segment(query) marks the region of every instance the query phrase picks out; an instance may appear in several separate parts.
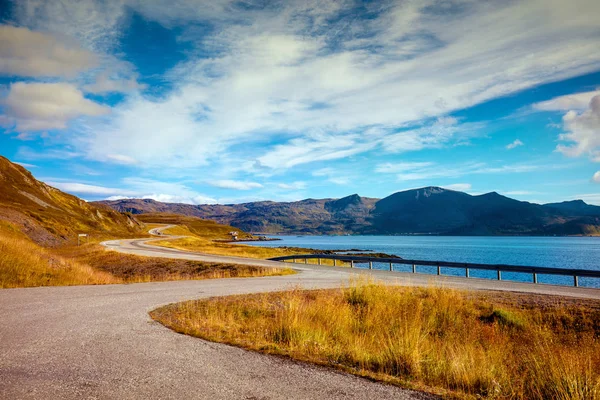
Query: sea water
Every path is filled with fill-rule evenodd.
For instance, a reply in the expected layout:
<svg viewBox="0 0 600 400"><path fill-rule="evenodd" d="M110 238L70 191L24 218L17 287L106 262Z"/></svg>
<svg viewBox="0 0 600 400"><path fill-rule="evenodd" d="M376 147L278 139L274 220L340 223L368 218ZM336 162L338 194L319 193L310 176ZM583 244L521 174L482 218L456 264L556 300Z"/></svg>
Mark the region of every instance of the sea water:
<svg viewBox="0 0 600 400"><path fill-rule="evenodd" d="M357 249L390 254L407 259L492 264L500 264L593 270L600 271L600 237L508 237L504 236L486 237L421 236L270 236L282 240L263 242L253 242L249 244L269 247L288 246L328 250L344 250ZM538 275L538 283L573 285L573 278L553 275ZM531 282L532 278L531 274L512 273L503 272L502 279L527 282ZM496 271L470 270L470 277L496 279ZM600 287L600 279L581 277L579 281L580 286ZM464 269L442 268L442 273L448 275L464 276ZM417 272L428 273L436 273L436 267L419 267ZM412 267L408 265L394 264L394 270L409 271ZM375 269L389 269L389 264L373 263ZM357 267L369 267L365 264L357 264Z"/></svg>

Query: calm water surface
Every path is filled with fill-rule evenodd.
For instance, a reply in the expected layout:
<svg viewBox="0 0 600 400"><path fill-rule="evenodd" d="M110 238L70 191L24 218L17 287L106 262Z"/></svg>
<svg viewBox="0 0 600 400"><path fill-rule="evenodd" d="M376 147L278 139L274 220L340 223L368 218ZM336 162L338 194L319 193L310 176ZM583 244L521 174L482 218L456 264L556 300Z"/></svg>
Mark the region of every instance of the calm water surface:
<svg viewBox="0 0 600 400"><path fill-rule="evenodd" d="M493 264L506 264L596 270L600 270L600 237L451 237L429 236L273 236L282 240L269 242L254 242L253 245L272 247L285 246L303 247L327 250L341 250L358 249L393 254L406 259L414 259ZM539 281L543 283L572 285L572 278L547 275L539 275ZM531 274L503 273L503 279L523 281L531 281ZM590 278L580 278L580 286L600 287L600 279ZM495 278L495 272L481 271L471 271L471 277ZM464 270L443 269L442 273L452 275L464 275ZM428 273L435 273L435 268L421 267L419 272ZM374 268L387 269L389 264L375 264ZM408 270L411 266L398 266L393 267L399 270Z"/></svg>

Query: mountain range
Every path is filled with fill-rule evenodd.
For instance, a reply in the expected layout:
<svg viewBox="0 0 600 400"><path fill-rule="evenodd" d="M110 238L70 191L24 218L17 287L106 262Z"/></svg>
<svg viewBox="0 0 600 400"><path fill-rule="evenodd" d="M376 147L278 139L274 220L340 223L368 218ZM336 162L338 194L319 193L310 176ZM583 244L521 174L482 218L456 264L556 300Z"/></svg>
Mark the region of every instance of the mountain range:
<svg viewBox="0 0 600 400"><path fill-rule="evenodd" d="M262 201L239 204L215 205L196 205L160 202L148 199L128 199L98 202L121 212L136 214L153 213L173 213L215 220L220 223L232 225L249 232L291 234L386 234L473 235L600 235L600 206L589 205L581 200L568 201L541 205L512 199L494 192L476 195L435 187L424 187L395 193L383 199L367 198L355 194L339 199L309 199L293 202Z"/></svg>

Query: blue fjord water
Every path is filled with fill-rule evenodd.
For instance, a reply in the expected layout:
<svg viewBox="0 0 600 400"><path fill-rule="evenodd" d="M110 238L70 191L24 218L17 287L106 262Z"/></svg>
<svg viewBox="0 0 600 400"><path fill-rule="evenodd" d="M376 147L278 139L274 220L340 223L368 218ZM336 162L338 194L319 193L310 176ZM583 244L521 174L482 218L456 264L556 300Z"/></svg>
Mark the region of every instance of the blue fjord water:
<svg viewBox="0 0 600 400"><path fill-rule="evenodd" d="M456 237L434 236L272 236L282 240L266 242L254 242L250 244L269 247L290 246L329 250L343 250L358 249L397 255L406 259L495 264L505 264L559 268L568 268L592 270L600 270L600 237ZM548 275L541 275L538 278L539 283L573 285L573 278ZM504 272L503 279L530 282L532 278L530 274L509 273ZM600 288L600 279L592 278L579 278L579 285ZM472 270L470 276L495 279L497 274L492 271L480 271ZM442 268L442 274L464 276L464 270ZM435 273L435 268L419 267L417 272L428 273ZM409 271L410 266L394 265L394 269ZM374 268L389 269L389 264L374 264ZM367 265L356 265L361 268Z"/></svg>

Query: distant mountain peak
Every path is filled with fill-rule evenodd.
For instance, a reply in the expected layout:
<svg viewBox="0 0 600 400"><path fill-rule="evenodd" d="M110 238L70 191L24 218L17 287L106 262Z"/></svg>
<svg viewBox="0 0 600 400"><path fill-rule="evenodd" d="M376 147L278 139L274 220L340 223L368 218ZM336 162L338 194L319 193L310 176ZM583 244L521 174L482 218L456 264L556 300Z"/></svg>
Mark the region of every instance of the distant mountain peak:
<svg viewBox="0 0 600 400"><path fill-rule="evenodd" d="M364 202L362 197L357 194L353 194L339 199L329 201L325 203L325 209L332 212L337 212L345 210L349 207L361 206Z"/></svg>

